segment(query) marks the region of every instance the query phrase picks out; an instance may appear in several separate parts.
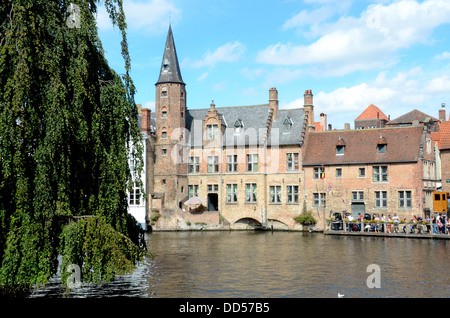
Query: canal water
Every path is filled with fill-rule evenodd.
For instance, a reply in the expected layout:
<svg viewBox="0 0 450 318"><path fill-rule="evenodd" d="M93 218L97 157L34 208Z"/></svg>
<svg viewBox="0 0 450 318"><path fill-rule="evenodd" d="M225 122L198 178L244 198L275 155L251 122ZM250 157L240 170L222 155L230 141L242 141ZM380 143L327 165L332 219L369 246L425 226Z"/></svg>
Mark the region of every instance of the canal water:
<svg viewBox="0 0 450 318"><path fill-rule="evenodd" d="M96 286L82 286L64 294L56 276L47 287L34 290L30 297L99 297L122 296L149 298L319 298L325 297L337 298L339 293L347 298L396 297L450 297L450 242L446 240L416 239L387 237L329 236L316 233L294 232L260 232L233 231L229 232L155 232L147 235L148 248L156 257L142 262L133 273L116 279L113 283Z"/></svg>

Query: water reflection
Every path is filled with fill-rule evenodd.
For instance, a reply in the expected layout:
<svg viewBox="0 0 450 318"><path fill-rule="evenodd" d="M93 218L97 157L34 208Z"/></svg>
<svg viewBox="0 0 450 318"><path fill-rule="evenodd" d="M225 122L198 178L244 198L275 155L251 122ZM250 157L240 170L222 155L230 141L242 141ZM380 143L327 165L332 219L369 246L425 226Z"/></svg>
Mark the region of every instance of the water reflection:
<svg viewBox="0 0 450 318"><path fill-rule="evenodd" d="M156 259L145 260L132 274L118 278L115 282L98 287L86 286L70 292L69 297L105 297L112 296L153 297L237 298L323 297L337 297L338 292L349 297L450 297L448 267L450 259L448 242L441 240L407 239L401 238L329 236L313 233L269 232L163 232L149 234L147 238L149 250L156 255ZM371 263L381 267L381 289L368 288L366 282L370 274L366 270ZM56 277L52 284L33 293L32 297L49 296L62 296Z"/></svg>

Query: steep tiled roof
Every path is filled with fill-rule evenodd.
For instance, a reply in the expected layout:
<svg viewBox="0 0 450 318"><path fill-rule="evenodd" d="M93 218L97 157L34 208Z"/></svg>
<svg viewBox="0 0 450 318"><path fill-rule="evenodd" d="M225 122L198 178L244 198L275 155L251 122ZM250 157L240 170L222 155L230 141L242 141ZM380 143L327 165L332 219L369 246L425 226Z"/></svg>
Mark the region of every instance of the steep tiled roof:
<svg viewBox="0 0 450 318"><path fill-rule="evenodd" d="M440 131L433 131L431 132L433 143L433 145L437 144L437 145L440 150L440 141L441 135Z"/></svg>
<svg viewBox="0 0 450 318"><path fill-rule="evenodd" d="M215 107L215 110L222 116L222 120L227 128L223 136L223 146L242 145L257 145L261 144L270 112L268 103L264 105L225 107ZM298 109L278 109L277 118L272 123L271 128L271 132L268 137L268 145L298 145L301 140L303 130L304 116L304 111L302 107ZM209 109L188 109L186 115L186 127L190 134L190 145L193 147L199 147L203 145L203 126L202 121L205 119ZM234 133L234 125L239 119L243 125L241 133L237 134ZM292 125L286 128L286 117Z"/></svg>
<svg viewBox="0 0 450 318"><path fill-rule="evenodd" d="M423 123L427 117L433 120L433 122L437 122L438 120L436 118L426 114L416 109L413 110L389 122L388 125L395 125L410 124L414 121L417 120L421 123Z"/></svg>
<svg viewBox="0 0 450 318"><path fill-rule="evenodd" d="M172 30L170 25L167 37L165 49L161 67L160 75L157 84L164 83L179 83L184 84L181 74L174 41Z"/></svg>
<svg viewBox="0 0 450 318"><path fill-rule="evenodd" d="M387 116L376 106L372 104L371 103L356 119L356 120L375 119L382 119L389 120Z"/></svg>
<svg viewBox="0 0 450 318"><path fill-rule="evenodd" d="M446 122L441 122L440 127L440 140L439 149L450 149L450 121L444 121Z"/></svg>
<svg viewBox="0 0 450 318"><path fill-rule="evenodd" d="M413 162L417 161L420 155L420 148L424 126L411 126L405 127L359 130L331 131L310 133L307 138L306 147L304 153L303 163L305 166L318 165L362 164L367 163L383 163L406 162ZM345 140L345 147L343 155L336 155L336 147L339 143L339 139ZM385 153L378 153L377 147L381 138L387 144Z"/></svg>

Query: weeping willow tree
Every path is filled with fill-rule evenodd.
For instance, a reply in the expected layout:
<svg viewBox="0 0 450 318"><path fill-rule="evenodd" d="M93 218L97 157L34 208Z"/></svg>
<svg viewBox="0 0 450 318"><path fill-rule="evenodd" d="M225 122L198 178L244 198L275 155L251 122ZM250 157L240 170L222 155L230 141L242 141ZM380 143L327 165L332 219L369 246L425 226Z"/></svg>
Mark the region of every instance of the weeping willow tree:
<svg viewBox="0 0 450 318"><path fill-rule="evenodd" d="M62 255L61 273L64 281L67 265L75 264L82 268L82 281L87 282L109 281L117 275L130 271L145 253L143 234L135 219L127 213L127 187L131 187L132 175L128 162L129 157L137 163L136 176L142 171L142 142L137 119L137 109L134 99L135 89L130 74L130 59L127 46L125 17L121 0L70 0L5 0L0 3L0 262L0 287L3 292L44 284L58 271L58 255ZM105 6L112 22L121 32L125 74L118 74L108 66L97 31L96 19L97 7L100 3Z"/></svg>

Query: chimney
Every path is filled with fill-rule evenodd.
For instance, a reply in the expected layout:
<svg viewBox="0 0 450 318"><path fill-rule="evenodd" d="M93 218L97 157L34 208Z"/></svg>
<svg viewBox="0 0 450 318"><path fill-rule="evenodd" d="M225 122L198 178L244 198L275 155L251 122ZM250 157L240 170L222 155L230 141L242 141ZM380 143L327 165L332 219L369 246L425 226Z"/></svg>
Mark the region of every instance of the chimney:
<svg viewBox="0 0 450 318"><path fill-rule="evenodd" d="M141 124L141 131L146 134L149 135L151 134L151 109L147 108L141 108L140 112L142 117Z"/></svg>
<svg viewBox="0 0 450 318"><path fill-rule="evenodd" d="M350 129L350 124L349 123L345 123L344 125L344 129L346 130L350 130L351 128Z"/></svg>
<svg viewBox="0 0 450 318"><path fill-rule="evenodd" d="M327 129L327 115L323 113L321 113L320 116L320 121L321 131L326 131Z"/></svg>
<svg viewBox="0 0 450 318"><path fill-rule="evenodd" d="M331 131L332 129L332 125L330 124L328 124L328 130Z"/></svg>
<svg viewBox="0 0 450 318"><path fill-rule="evenodd" d="M278 90L277 92L276 88L272 87L269 91L269 110L270 108L273 112L273 120L275 120L277 116L278 108Z"/></svg>
<svg viewBox="0 0 450 318"><path fill-rule="evenodd" d="M313 131L315 130L314 125L314 112L313 97L312 90L306 90L304 96L304 112L308 114L308 129L309 131Z"/></svg>
<svg viewBox="0 0 450 318"><path fill-rule="evenodd" d="M445 122L446 120L446 114L445 107L445 103L443 103L441 104L442 108L439 111L439 118L440 122Z"/></svg>
<svg viewBox="0 0 450 318"><path fill-rule="evenodd" d="M142 104L136 104L137 108L138 114L141 114Z"/></svg>

